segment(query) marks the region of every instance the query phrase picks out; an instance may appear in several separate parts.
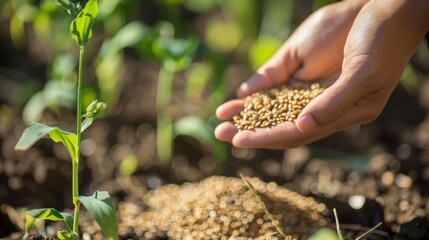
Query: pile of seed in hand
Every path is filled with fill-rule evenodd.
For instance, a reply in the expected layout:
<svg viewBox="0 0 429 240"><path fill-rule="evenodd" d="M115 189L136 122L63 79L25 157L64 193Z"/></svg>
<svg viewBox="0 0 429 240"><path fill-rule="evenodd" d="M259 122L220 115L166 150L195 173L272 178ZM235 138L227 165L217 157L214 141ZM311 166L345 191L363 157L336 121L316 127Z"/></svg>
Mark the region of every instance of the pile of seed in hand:
<svg viewBox="0 0 429 240"><path fill-rule="evenodd" d="M274 126L283 122L290 121L294 121L309 102L324 91L324 88L317 83L310 84L300 83L293 84L295 85L278 87L255 93L245 98L244 108L240 113L240 114L233 117L235 124L235 126L239 131Z"/></svg>
<svg viewBox="0 0 429 240"><path fill-rule="evenodd" d="M166 185L145 195L146 210L142 210L134 204L128 203L119 205L119 215L120 219L119 230L121 236L127 236L128 231L130 239L218 239L222 240L235 239L283 239L256 198L241 179L215 176L196 183L187 183L181 186L175 185ZM259 194L269 212L275 217L285 233L289 235L291 239L303 239L322 226L326 225L327 221L323 215L326 210L325 205L317 202L312 198L305 197L279 186L275 182L266 183L255 177L248 180Z"/></svg>

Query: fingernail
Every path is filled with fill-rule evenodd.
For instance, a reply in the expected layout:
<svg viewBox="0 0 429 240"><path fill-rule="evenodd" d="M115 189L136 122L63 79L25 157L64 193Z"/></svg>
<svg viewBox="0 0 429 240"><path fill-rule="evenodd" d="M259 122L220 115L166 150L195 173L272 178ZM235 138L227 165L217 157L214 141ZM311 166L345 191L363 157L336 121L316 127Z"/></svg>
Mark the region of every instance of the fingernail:
<svg viewBox="0 0 429 240"><path fill-rule="evenodd" d="M248 84L246 82L242 83L239 87L239 91L246 91L248 87Z"/></svg>
<svg viewBox="0 0 429 240"><path fill-rule="evenodd" d="M318 126L318 125L314 119L311 114L306 114L302 116L301 116L297 119L296 124L298 128L301 132L309 132L317 128Z"/></svg>

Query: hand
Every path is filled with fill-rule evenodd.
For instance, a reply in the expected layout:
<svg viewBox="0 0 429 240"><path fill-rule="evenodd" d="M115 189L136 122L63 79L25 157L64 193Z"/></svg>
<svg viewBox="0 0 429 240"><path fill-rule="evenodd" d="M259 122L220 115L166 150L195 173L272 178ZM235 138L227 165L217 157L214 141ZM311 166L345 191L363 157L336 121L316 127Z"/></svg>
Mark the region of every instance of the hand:
<svg viewBox="0 0 429 240"><path fill-rule="evenodd" d="M293 78L310 81L324 79L330 79L338 73L341 67L344 45L349 31L356 16L366 0L349 0L326 6L317 11L308 18L293 34L277 53L266 63L245 83L237 90L237 96L243 97L259 90L283 83ZM224 122L216 128L215 135L220 140L232 142L235 146L245 147L285 148L302 144L311 140L317 140L313 136L301 133L293 123L285 123L272 128L258 129L254 131L245 131L238 133L231 122ZM243 108L244 100L233 100L220 106L217 110L217 115L219 119L229 120ZM299 139L306 139L303 141L296 142Z"/></svg>
<svg viewBox="0 0 429 240"><path fill-rule="evenodd" d="M248 81L242 84L236 93L240 98L262 89L269 88L287 81L292 77L302 80L319 80L327 77L340 70L343 57L343 51L345 42L350 29L356 16L361 8L367 0L350 0L329 5L322 8L317 11L304 21L272 58L261 67L257 71Z"/></svg>
<svg viewBox="0 0 429 240"><path fill-rule="evenodd" d="M338 80L314 101L308 104L302 112L296 122L297 128L302 132L317 138L356 124L371 122L379 115L399 80L403 70L420 42L429 28L429 1L419 0L414 1L401 0L387 1L372 1L365 5L356 18L345 45L342 72Z"/></svg>
<svg viewBox="0 0 429 240"><path fill-rule="evenodd" d="M244 131L237 133L232 129L230 123L223 123L216 129L215 134L221 140L231 141L237 147L287 148L294 147L308 143L345 128L357 124L373 121L379 114L397 83L404 68L412 54L429 28L429 1L421 0L410 1L404 0L387 1L371 1L364 6L355 20L346 41L344 48L344 57L342 65L341 74L332 86L306 106L296 121L296 125L289 122L270 128L258 129L254 131ZM243 105L237 99L219 107L217 113L218 117L226 119L236 113Z"/></svg>

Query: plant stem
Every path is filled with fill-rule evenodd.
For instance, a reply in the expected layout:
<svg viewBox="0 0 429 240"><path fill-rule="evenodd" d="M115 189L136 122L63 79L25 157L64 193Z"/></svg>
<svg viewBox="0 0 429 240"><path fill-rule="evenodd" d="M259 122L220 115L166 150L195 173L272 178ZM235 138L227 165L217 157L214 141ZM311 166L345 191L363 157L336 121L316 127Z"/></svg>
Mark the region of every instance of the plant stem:
<svg viewBox="0 0 429 240"><path fill-rule="evenodd" d="M340 240L344 240L343 236L342 236L339 224L339 221L337 213L336 208L333 208L334 215L335 219L337 232L338 238Z"/></svg>
<svg viewBox="0 0 429 240"><path fill-rule="evenodd" d="M355 240L359 240L361 239L372 232L377 228L382 225L382 222L379 223L364 233L355 239Z"/></svg>
<svg viewBox="0 0 429 240"><path fill-rule="evenodd" d="M291 240L292 238L292 236L288 235L284 232L282 228L279 224L278 220L270 213L265 203L252 184L246 178L243 174L239 173L240 176L242 180L245 184L246 186L252 193L256 199L262 207L265 213L269 218L279 234L286 240Z"/></svg>
<svg viewBox="0 0 429 240"><path fill-rule="evenodd" d="M78 235L78 222L79 214L80 202L77 197L79 196L78 175L79 168L80 150L81 141L82 115L82 76L84 53L84 47L80 45L79 62L79 67L77 87L77 117L76 115L77 123L77 128L76 133L77 137L76 150L76 158L73 162L72 172L72 189L73 203L75 207L74 212L73 232Z"/></svg>
<svg viewBox="0 0 429 240"><path fill-rule="evenodd" d="M171 116L168 107L170 102L172 90L172 86L174 74L174 69L169 65L167 59L167 64L165 60L162 65L160 70L158 82L156 99L157 115L157 153L160 160L164 162L170 161L172 156L172 123Z"/></svg>

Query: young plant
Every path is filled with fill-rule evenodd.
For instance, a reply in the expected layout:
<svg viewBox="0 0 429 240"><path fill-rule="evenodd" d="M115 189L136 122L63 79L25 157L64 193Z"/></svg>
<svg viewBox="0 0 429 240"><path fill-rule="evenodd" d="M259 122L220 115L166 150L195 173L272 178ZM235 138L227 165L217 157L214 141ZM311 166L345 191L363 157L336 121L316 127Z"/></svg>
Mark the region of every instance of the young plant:
<svg viewBox="0 0 429 240"><path fill-rule="evenodd" d="M92 26L98 14L98 0L89 0L82 10L82 1L77 1L59 0L58 3L64 6L70 14L78 13L76 17L72 22L70 26L70 32L72 37L78 45L80 50L79 59L79 65L77 85L77 96L76 133L71 133L56 127L48 126L37 122L33 122L27 126L15 147L16 150L26 150L43 137L47 135L55 142L62 142L67 149L72 161L72 192L74 208L74 215L56 210L52 208L35 209L26 212L25 219L26 217L25 231L23 239L26 239L33 224L36 219L42 219L56 221L64 221L66 225L66 230L59 231L57 234L58 238L64 240L75 240L79 239L79 224L78 224L80 205L83 204L100 226L104 234L110 239L118 239L118 228L116 216L116 212L109 194L105 191L97 191L91 196L79 196L78 175L80 156L81 134L85 130L93 123L102 110L106 109L106 104L95 100L87 107L85 114L82 114L82 83L84 50L84 46L88 43L92 36Z"/></svg>
<svg viewBox="0 0 429 240"><path fill-rule="evenodd" d="M174 74L186 68L190 64L192 57L198 46L198 42L193 39L175 39L170 36L160 36L160 38L156 40L152 46L153 53L161 60L161 68L159 74L156 99L157 121L157 153L160 160L164 162L170 161L172 157L173 128L171 115L169 109L172 92Z"/></svg>

